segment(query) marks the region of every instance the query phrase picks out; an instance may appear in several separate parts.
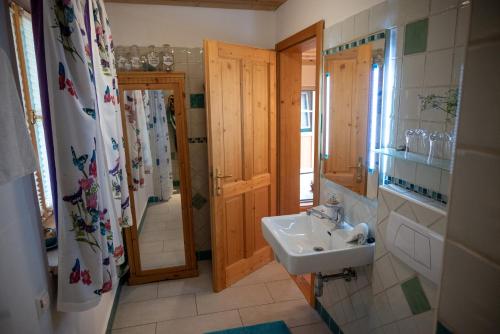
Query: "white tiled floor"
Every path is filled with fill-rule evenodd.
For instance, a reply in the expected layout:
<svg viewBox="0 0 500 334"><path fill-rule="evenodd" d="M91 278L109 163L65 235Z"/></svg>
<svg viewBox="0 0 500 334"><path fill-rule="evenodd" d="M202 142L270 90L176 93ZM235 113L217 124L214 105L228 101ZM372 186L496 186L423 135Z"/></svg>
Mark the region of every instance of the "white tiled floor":
<svg viewBox="0 0 500 334"><path fill-rule="evenodd" d="M113 325L113 334L168 334L195 334L279 320L285 321L294 334L316 334L331 333L316 312L308 304L286 271L280 264L273 262L252 273L232 286L218 293L212 292L211 271L211 261L202 261L198 263L200 273L199 277L178 280L166 281L136 286L123 286L120 296L119 303Z"/></svg>
<svg viewBox="0 0 500 334"><path fill-rule="evenodd" d="M139 244L142 269L152 269L176 266L185 264L184 242L182 224L182 211L180 194L173 194L168 201L153 204L148 206L139 237Z"/></svg>

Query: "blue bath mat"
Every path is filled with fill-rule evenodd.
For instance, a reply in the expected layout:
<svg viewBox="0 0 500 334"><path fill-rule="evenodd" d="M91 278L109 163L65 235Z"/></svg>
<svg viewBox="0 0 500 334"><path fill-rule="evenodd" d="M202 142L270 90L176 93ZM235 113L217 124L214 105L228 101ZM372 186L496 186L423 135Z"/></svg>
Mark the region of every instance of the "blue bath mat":
<svg viewBox="0 0 500 334"><path fill-rule="evenodd" d="M274 321L276 322L271 322L250 326L246 326L235 328L218 331L210 332L204 334L291 334L291 333L286 324L282 321Z"/></svg>

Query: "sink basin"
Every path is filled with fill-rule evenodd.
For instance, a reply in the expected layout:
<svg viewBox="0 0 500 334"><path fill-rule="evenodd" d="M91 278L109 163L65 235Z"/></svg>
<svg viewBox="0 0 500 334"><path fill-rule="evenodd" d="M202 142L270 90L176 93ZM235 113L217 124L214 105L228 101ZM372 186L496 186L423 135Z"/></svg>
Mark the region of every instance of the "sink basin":
<svg viewBox="0 0 500 334"><path fill-rule="evenodd" d="M373 262L375 243L360 245L343 241L353 227L345 222L340 229L335 229L332 223L325 219L322 219L302 213L302 214L287 215L262 218L262 229L264 237L273 249L278 261L282 263L290 274L299 274L334 271L347 267L354 267L369 264Z"/></svg>

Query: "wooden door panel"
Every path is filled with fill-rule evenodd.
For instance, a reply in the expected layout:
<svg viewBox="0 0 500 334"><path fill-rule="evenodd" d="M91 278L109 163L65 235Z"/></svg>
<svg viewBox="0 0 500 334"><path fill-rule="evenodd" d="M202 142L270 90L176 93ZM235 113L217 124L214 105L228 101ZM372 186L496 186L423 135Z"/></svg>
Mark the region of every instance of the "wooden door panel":
<svg viewBox="0 0 500 334"><path fill-rule="evenodd" d="M243 177L242 165L243 167L242 131L241 88L240 90L241 74L241 61L232 59L221 59L221 78L225 78L221 82L221 88L224 93L223 98L222 110L224 154L224 174L232 176L225 180L227 182L234 180L241 180Z"/></svg>
<svg viewBox="0 0 500 334"><path fill-rule="evenodd" d="M254 198L254 210L255 214L253 227L255 231L255 249L260 249L267 246L267 243L262 235L261 218L271 215L271 209L269 204L270 192L269 187L261 187L263 188L256 189L253 194Z"/></svg>
<svg viewBox="0 0 500 334"><path fill-rule="evenodd" d="M244 249L244 234L245 212L244 195L231 197L225 200L225 213L224 218L225 222L226 256L226 260L228 265L232 264L243 258L245 254Z"/></svg>
<svg viewBox="0 0 500 334"><path fill-rule="evenodd" d="M209 157L209 166L212 176L210 181L211 191L210 196L212 232L212 253L214 290L221 290L273 259L272 251L263 238L260 226L261 218L275 213L276 151L275 74L275 56L274 51L256 49L242 46L237 46L214 41L205 41L205 52Z"/></svg>
<svg viewBox="0 0 500 334"><path fill-rule="evenodd" d="M253 77L252 90L253 124L253 133L254 137L253 148L253 161L254 167L253 174L257 175L270 172L269 145L270 140L269 135L269 89L264 85L259 84L259 82L269 81L269 67L265 64L254 64L252 73Z"/></svg>

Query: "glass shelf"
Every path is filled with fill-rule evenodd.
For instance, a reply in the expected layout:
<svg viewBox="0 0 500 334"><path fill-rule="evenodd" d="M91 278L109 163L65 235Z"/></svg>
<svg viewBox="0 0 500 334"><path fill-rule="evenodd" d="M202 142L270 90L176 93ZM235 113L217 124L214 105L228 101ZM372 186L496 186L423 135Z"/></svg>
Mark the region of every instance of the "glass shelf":
<svg viewBox="0 0 500 334"><path fill-rule="evenodd" d="M393 148L383 148L381 149L375 149L374 152L376 153L385 155L393 157L397 159L415 162L421 164L438 168L447 171L451 171L451 160L439 159L435 158L430 162L427 161L427 156L415 153L410 153L412 152L407 153L404 151L398 151Z"/></svg>

